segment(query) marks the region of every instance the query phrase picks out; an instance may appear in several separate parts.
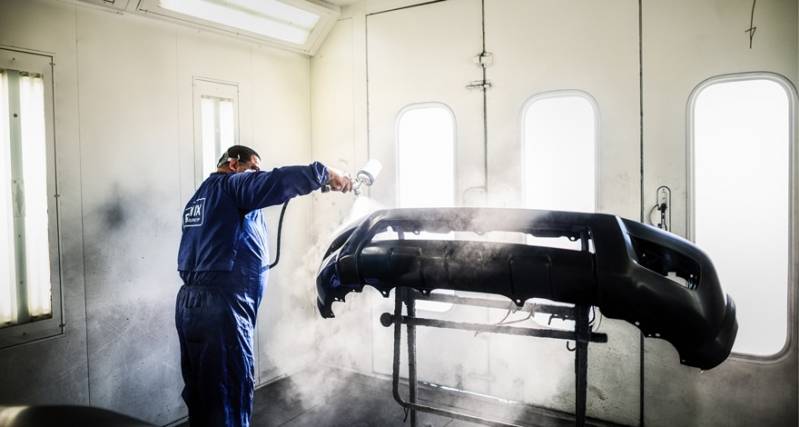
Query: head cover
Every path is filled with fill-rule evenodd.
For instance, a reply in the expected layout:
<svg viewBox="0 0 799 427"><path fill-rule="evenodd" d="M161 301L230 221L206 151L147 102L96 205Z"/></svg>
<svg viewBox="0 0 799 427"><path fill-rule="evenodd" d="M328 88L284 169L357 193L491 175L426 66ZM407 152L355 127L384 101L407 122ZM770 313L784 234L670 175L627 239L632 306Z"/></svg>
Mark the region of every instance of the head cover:
<svg viewBox="0 0 799 427"><path fill-rule="evenodd" d="M235 158L230 156L226 150L222 155L218 161L217 166L218 168L223 166L227 163L232 160L235 160L240 161L240 155L237 155Z"/></svg>
<svg viewBox="0 0 799 427"><path fill-rule="evenodd" d="M249 162L254 155L260 159L259 154L254 150L248 147L241 145L235 145L230 147L224 152L220 158L217 163L217 168L222 167L228 162L232 160Z"/></svg>

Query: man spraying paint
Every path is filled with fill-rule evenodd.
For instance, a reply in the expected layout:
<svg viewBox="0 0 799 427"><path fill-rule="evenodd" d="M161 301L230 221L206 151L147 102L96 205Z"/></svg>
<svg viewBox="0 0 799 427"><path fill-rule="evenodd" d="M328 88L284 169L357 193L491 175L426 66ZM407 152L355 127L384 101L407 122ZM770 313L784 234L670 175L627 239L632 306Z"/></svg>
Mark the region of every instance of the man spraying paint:
<svg viewBox="0 0 799 427"><path fill-rule="evenodd" d="M304 166L289 166L266 171L260 171L260 156L250 148L238 145L229 148L219 160L216 171L203 182L184 208L182 220L182 235L178 257L178 269L183 282L176 300L176 325L180 343L182 372L185 385L182 395L189 409L189 421L192 426L249 426L254 388L253 330L268 271L267 238L266 223L260 208L281 204L294 197L307 194L326 185L335 191L348 192L353 188L351 180L317 162Z"/></svg>

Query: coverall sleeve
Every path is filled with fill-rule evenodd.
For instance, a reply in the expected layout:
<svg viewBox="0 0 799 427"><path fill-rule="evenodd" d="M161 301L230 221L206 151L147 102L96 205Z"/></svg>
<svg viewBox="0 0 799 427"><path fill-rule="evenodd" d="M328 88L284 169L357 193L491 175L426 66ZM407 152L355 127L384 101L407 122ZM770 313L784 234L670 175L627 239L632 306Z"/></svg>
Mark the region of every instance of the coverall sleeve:
<svg viewBox="0 0 799 427"><path fill-rule="evenodd" d="M281 204L296 196L307 194L319 188L328 181L328 173L326 167L317 161L307 166L289 166L277 168L270 171L261 171L249 173L237 173L229 178L229 190L238 207L247 212L269 206Z"/></svg>

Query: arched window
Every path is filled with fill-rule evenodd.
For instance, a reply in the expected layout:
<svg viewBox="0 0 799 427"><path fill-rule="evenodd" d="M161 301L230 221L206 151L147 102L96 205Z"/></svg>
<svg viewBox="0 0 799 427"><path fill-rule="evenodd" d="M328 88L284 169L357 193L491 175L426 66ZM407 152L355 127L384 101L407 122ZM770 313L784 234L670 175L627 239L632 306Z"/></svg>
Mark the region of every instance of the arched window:
<svg viewBox="0 0 799 427"><path fill-rule="evenodd" d="M397 207L440 207L455 206L455 116L446 105L438 103L426 103L408 106L399 113L396 131L397 145ZM419 301L416 306L420 310L443 312L451 308L453 304L427 301ZM437 237L431 233L423 233L419 236L409 235L405 238L422 238L429 239ZM453 291L435 291L439 293L453 295Z"/></svg>
<svg viewBox="0 0 799 427"><path fill-rule="evenodd" d="M781 77L770 74L744 74L713 78L702 83L692 93L689 105L689 179L691 186L689 235L712 259L724 290L733 297L736 304L739 329L733 352L755 356L769 356L779 353L785 346L788 334L788 300L790 231L791 147L795 96L789 83Z"/></svg>
<svg viewBox="0 0 799 427"><path fill-rule="evenodd" d="M523 111L523 185L525 206L529 208L591 212L595 211L596 203L597 171L596 160L598 129L598 115L596 103L590 95L583 91L552 91L535 96L528 101Z"/></svg>

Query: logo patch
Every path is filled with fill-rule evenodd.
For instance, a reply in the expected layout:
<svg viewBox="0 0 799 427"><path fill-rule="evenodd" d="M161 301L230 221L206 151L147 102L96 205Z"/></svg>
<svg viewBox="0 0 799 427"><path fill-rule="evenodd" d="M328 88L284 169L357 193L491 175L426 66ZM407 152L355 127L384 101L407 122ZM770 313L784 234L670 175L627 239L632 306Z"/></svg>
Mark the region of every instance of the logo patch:
<svg viewBox="0 0 799 427"><path fill-rule="evenodd" d="M185 208L183 218L183 227L198 227L203 225L204 214L205 198L201 198L196 200Z"/></svg>

